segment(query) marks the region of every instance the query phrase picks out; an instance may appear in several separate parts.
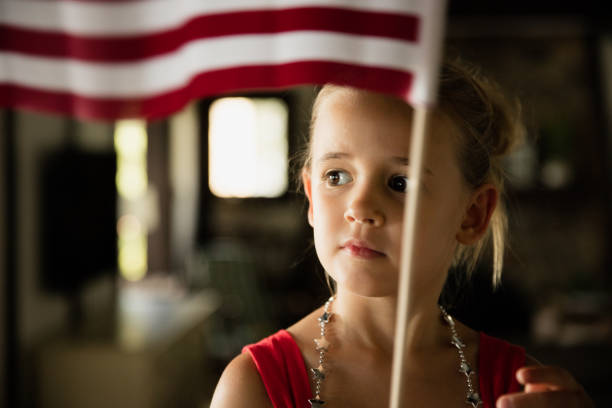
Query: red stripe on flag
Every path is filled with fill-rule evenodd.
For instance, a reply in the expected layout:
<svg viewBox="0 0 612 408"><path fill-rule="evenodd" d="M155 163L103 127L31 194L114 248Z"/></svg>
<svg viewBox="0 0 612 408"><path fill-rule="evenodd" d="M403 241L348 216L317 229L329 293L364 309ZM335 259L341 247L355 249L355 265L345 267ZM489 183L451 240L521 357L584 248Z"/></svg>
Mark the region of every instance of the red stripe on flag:
<svg viewBox="0 0 612 408"><path fill-rule="evenodd" d="M114 120L119 118L140 117L155 119L164 117L177 111L187 104L190 100L239 90L243 92L274 88L280 89L295 85L333 83L344 84L394 95L404 99L411 88L413 77L410 73L396 70L320 61L303 61L288 64L248 66L205 72L197 76L187 86L166 93L144 98L95 98L67 93L47 91L9 84L0 84L0 106L44 111L98 120Z"/></svg>
<svg viewBox="0 0 612 408"><path fill-rule="evenodd" d="M143 35L127 36L111 36L103 37L76 35L58 32L36 30L9 25L0 25L0 50L49 57L68 58L87 61L112 62L124 62L135 61L171 52L192 41L202 39L233 35L256 34L268 34L302 30L325 31L368 36L382 37L411 42L417 42L419 29L419 17L413 15L319 7L276 10L259 10L206 15L193 18L180 27L170 30Z"/></svg>

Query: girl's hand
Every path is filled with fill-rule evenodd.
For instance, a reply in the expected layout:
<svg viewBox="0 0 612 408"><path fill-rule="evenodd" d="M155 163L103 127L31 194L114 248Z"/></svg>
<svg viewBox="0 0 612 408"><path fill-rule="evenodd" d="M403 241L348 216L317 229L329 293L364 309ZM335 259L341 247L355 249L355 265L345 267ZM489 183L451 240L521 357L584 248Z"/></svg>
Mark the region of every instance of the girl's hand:
<svg viewBox="0 0 612 408"><path fill-rule="evenodd" d="M594 404L588 396L583 388L567 371L561 368L548 366L527 366L519 369L516 374L517 379L524 387L524 392L503 395L497 401L495 408L594 408Z"/></svg>

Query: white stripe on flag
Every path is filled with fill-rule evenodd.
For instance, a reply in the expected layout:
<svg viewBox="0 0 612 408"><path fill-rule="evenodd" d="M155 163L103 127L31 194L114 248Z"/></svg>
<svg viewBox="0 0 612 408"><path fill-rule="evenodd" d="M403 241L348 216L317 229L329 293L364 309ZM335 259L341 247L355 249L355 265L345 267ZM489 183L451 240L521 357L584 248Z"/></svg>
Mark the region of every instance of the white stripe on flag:
<svg viewBox="0 0 612 408"><path fill-rule="evenodd" d="M1 0L0 5L0 23L26 28L55 31L84 35L101 35L108 36L131 35L165 30L179 26L191 19L200 15L238 11L250 11L305 7L331 7L376 12L384 12L398 14L421 14L428 4L439 4L434 0L412 0L408 1L390 0L173 0L154 0L128 1L120 3L97 2L33 0Z"/></svg>
<svg viewBox="0 0 612 408"><path fill-rule="evenodd" d="M297 61L320 60L394 69L407 72L421 71L419 64L423 57L423 48L415 44L397 40L374 37L360 37L336 33L314 32L289 32L270 35L243 35L193 41L174 53L148 59L141 62L104 64L54 58L36 57L13 53L0 53L0 81L30 87L56 91L65 91L92 97L137 97L153 95L181 87L198 73L237 66L268 64L280 64Z"/></svg>

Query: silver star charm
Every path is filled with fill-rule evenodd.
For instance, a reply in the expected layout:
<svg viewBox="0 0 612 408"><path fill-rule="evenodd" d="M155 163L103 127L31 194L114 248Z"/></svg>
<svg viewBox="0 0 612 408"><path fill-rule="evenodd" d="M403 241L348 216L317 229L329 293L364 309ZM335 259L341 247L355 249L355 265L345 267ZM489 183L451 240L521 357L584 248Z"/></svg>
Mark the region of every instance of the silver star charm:
<svg viewBox="0 0 612 408"><path fill-rule="evenodd" d="M323 350L327 351L329 347L330 344L324 336L319 337L321 338L315 339L314 340L314 341L316 345L316 350L318 351Z"/></svg>
<svg viewBox="0 0 612 408"><path fill-rule="evenodd" d="M317 368L311 368L311 371L315 379L322 380L326 379L325 378L325 374L322 366L321 365Z"/></svg>
<svg viewBox="0 0 612 408"><path fill-rule="evenodd" d="M457 349L461 349L466 347L466 346L461 340L458 336L454 335L453 334L451 344L457 348Z"/></svg>
<svg viewBox="0 0 612 408"><path fill-rule="evenodd" d="M315 399L310 399L308 400L311 405L312 408L321 408L325 403L325 401L321 400L318 398L313 398Z"/></svg>
<svg viewBox="0 0 612 408"><path fill-rule="evenodd" d="M481 398L477 392L468 393L468 394L466 398L466 403L471 404L473 408L477 408L482 402Z"/></svg>
<svg viewBox="0 0 612 408"><path fill-rule="evenodd" d="M469 376L470 375L473 373L472 369L468 363L462 362L460 365L460 369L459 371L464 374Z"/></svg>

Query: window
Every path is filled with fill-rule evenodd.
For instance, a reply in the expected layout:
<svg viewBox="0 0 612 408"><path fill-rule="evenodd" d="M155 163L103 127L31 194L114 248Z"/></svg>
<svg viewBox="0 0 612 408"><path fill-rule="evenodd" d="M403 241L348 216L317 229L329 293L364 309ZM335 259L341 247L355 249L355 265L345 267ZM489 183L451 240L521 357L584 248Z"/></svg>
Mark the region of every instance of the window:
<svg viewBox="0 0 612 408"><path fill-rule="evenodd" d="M147 227L143 220L145 215L142 210L148 187L146 158L147 144L146 122L142 120L123 120L117 122L115 129L115 148L117 155L117 170L116 181L119 198L120 217L117 224L119 257L118 261L121 276L130 281L136 281L141 279L145 276L147 268Z"/></svg>
<svg viewBox="0 0 612 408"><path fill-rule="evenodd" d="M209 112L209 187L212 193L219 197L237 197L241 198L252 197L278 197L284 194L288 187L288 107L281 98L262 98L228 97L216 100L211 106Z"/></svg>

